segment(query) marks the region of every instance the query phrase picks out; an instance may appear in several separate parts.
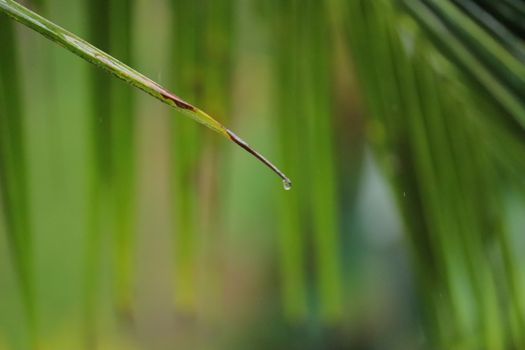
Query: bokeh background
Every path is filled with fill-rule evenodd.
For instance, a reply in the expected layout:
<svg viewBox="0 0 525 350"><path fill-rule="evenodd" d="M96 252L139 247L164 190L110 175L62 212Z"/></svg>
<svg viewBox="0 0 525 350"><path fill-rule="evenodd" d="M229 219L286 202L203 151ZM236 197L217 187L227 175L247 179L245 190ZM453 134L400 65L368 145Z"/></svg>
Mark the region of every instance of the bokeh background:
<svg viewBox="0 0 525 350"><path fill-rule="evenodd" d="M525 140L525 6L519 0L329 0L27 0L22 3L120 59L220 120L282 168L295 185L285 192L278 178L235 145L0 14L0 329L0 349L525 349L525 204L524 200Z"/></svg>

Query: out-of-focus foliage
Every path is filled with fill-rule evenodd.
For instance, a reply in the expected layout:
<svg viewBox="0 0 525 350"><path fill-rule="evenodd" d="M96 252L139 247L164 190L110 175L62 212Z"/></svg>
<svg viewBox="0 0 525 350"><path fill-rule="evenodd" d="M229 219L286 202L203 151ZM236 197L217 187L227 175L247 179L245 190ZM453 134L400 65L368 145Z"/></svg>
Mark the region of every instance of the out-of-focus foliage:
<svg viewBox="0 0 525 350"><path fill-rule="evenodd" d="M353 1L348 3L346 14L356 19L347 23L354 58L372 119L370 134L396 189L399 205L402 209L425 301L428 323L439 348L467 348L506 349L523 347L524 316L522 266L523 261L515 247L518 243L508 223L508 194L518 190L522 194L525 146L523 122L523 63L520 52L524 43L512 30L513 19L507 16L500 23L474 1L382 1Z"/></svg>
<svg viewBox="0 0 525 350"><path fill-rule="evenodd" d="M29 217L27 170L23 125L23 112L21 103L18 58L18 52L15 42L13 24L9 18L0 17L0 40L2 47L0 54L0 194L2 201L3 216L7 242L20 289L21 298L24 302L22 317L31 329L34 325L34 316L33 259L31 251L33 245Z"/></svg>

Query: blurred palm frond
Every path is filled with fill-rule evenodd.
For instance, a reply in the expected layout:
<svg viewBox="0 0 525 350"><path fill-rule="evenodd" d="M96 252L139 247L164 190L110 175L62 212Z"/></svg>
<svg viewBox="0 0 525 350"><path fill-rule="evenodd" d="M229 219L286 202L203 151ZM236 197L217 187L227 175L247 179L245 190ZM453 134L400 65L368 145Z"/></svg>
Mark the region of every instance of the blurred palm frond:
<svg viewBox="0 0 525 350"><path fill-rule="evenodd" d="M16 39L12 21L3 14L0 18L0 41L2 45L0 52L0 201L0 206L4 215L0 216L6 229L8 241L18 279L20 292L25 310L26 319L31 337L36 336L32 332L35 325L35 304L34 300L33 241L31 226L27 171L23 111L18 63Z"/></svg>
<svg viewBox="0 0 525 350"><path fill-rule="evenodd" d="M370 135L396 190L399 204L402 209L426 307L427 320L436 332L429 336L441 346L500 349L524 346L522 332L524 325L523 284L516 271L522 260L509 249L513 242L506 227L503 207L508 186L522 187L525 159L523 87L525 67L522 58L523 42L517 35L516 19L502 11L491 17L483 9L489 3L466 0L450 1L367 1L358 0L347 3L347 33L371 118L369 122Z"/></svg>

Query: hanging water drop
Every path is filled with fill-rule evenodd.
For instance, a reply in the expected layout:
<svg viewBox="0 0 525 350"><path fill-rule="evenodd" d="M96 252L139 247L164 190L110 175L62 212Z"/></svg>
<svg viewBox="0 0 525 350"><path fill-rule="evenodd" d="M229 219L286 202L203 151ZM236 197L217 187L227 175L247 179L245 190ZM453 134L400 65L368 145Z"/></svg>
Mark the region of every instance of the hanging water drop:
<svg viewBox="0 0 525 350"><path fill-rule="evenodd" d="M292 184L290 180L286 178L281 182L283 182L283 186L286 191L290 190L292 188Z"/></svg>

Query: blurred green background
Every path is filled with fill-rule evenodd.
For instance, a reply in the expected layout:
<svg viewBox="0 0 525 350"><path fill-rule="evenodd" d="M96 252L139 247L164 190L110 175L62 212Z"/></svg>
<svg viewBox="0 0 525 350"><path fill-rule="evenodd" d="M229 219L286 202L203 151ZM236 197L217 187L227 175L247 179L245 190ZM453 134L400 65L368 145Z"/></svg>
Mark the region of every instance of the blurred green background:
<svg viewBox="0 0 525 350"><path fill-rule="evenodd" d="M133 67L221 121L282 168L295 185L286 192L276 177L242 150L156 100L92 66L0 13L0 349L525 349L525 341L525 95L525 4L518 0L270 0L26 0L24 4Z"/></svg>

